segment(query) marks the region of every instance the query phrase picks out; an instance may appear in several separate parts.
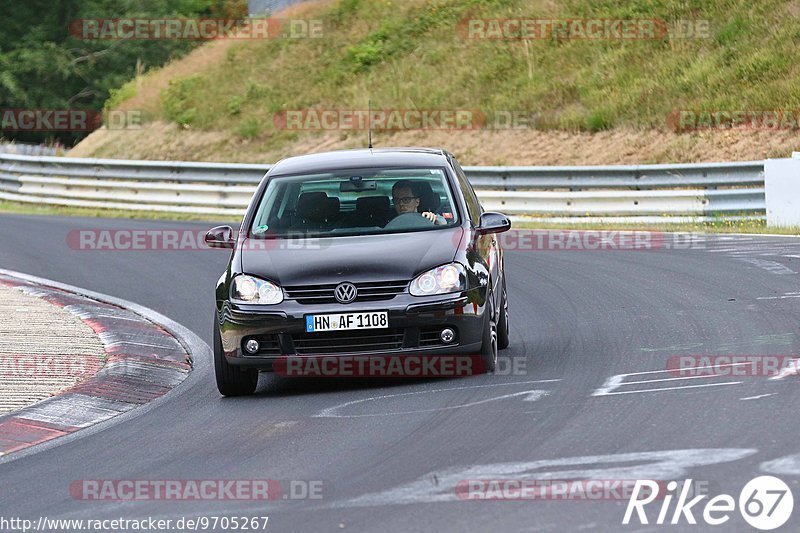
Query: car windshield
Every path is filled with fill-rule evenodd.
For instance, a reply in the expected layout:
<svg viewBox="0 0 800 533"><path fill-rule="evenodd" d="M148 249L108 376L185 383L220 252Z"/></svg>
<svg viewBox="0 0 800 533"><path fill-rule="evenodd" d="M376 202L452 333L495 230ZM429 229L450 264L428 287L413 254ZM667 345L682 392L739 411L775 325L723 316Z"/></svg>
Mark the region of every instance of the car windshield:
<svg viewBox="0 0 800 533"><path fill-rule="evenodd" d="M248 234L254 238L293 237L300 235L337 236L435 230L454 226L460 223L444 168L406 168L402 169L371 169L271 178L261 200Z"/></svg>

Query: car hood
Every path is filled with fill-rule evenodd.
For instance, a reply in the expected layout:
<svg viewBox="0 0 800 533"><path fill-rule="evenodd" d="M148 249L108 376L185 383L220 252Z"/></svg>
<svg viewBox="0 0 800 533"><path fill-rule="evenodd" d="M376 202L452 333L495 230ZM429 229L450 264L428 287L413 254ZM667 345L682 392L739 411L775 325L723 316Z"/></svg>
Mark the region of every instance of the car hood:
<svg viewBox="0 0 800 533"><path fill-rule="evenodd" d="M351 282L409 280L425 270L453 261L457 247L463 234L463 228L458 227L445 229L404 233L311 239L304 241L277 239L244 239L241 249L241 262L242 272L266 278L285 286Z"/></svg>

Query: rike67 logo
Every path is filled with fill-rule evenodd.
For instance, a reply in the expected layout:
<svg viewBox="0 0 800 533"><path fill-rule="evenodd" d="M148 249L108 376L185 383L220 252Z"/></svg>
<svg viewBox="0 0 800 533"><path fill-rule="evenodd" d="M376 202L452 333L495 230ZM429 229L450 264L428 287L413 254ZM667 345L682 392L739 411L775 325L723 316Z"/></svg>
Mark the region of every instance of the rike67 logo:
<svg viewBox="0 0 800 533"><path fill-rule="evenodd" d="M657 500L661 503L655 523L657 525L685 523L695 525L699 516L707 525L722 525L728 522L737 508L743 519L751 526L759 530L772 530L784 525L791 516L794 504L792 492L786 483L780 479L772 476L760 476L748 482L741 491L737 502L732 495L724 494L717 495L701 504L709 496L705 494L694 496L690 500L692 480L688 479L682 483L672 481L666 485L666 494L660 493L658 482L649 480L637 480L626 509L622 523L626 525L633 523L649 524L652 516L648 517L644 507ZM671 504L675 500L674 508Z"/></svg>

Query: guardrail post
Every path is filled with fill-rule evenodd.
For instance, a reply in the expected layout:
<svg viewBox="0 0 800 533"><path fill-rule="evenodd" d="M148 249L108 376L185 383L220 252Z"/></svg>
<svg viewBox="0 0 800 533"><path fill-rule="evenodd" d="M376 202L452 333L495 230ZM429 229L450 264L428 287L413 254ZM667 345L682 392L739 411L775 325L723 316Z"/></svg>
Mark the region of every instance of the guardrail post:
<svg viewBox="0 0 800 533"><path fill-rule="evenodd" d="M766 204L767 226L772 227L800 226L800 157L795 156L800 154L794 151L792 158L782 159L770 159L765 161L765 198Z"/></svg>
<svg viewBox="0 0 800 533"><path fill-rule="evenodd" d="M718 188L718 186L716 184L712 184L708 186L705 188L708 190L717 190ZM708 176L707 172L703 172L703 178L705 178Z"/></svg>
<svg viewBox="0 0 800 533"><path fill-rule="evenodd" d="M508 184L512 183L509 178L510 178L510 174L507 172L503 172L500 176L503 190L512 192L516 191L516 187Z"/></svg>

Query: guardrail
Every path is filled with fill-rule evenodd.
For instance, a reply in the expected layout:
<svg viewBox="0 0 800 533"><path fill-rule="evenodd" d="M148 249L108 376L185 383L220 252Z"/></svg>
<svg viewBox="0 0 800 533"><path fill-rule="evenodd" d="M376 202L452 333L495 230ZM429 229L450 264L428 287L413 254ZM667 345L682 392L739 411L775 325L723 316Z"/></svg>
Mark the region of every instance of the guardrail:
<svg viewBox="0 0 800 533"><path fill-rule="evenodd" d="M711 163L668 165L540 167L464 167L486 209L502 211L511 215L538 218L555 217L560 221L631 219L673 216L675 221L706 219L710 217L765 218L764 161L735 163ZM0 199L41 204L151 211L166 211L207 215L241 216L258 184L271 165L88 159L0 154Z"/></svg>
<svg viewBox="0 0 800 533"><path fill-rule="evenodd" d="M37 144L10 142L11 143L0 143L0 153L36 156L51 156L64 155L68 150L62 147L49 146Z"/></svg>

